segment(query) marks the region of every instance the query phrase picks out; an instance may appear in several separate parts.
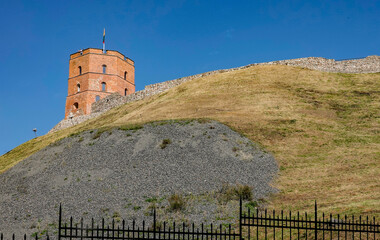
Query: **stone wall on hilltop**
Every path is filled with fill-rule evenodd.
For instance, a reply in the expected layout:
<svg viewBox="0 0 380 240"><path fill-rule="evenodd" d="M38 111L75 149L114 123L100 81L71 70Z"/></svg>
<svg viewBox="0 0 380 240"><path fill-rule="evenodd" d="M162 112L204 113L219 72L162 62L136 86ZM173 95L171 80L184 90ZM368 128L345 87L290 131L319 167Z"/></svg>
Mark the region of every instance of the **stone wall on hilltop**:
<svg viewBox="0 0 380 240"><path fill-rule="evenodd" d="M50 133L57 131L80 123L92 118L97 117L103 113L113 108L129 102L140 100L163 92L179 85L184 82L194 79L219 73L229 72L250 67L257 65L285 65L301 67L327 72L352 73L373 73L380 72L380 56L373 55L375 56L369 56L365 58L339 61L332 59L328 59L320 57L311 57L287 60L274 61L263 63L256 63L240 67L228 69L217 70L195 75L145 86L145 89L126 96L122 96L117 93L112 94L92 104L92 114L75 117L72 119L64 119L48 132Z"/></svg>
<svg viewBox="0 0 380 240"><path fill-rule="evenodd" d="M328 59L320 57L312 57L287 60L276 61L264 63L259 64L268 64L272 65L275 64L304 67L310 69L317 70L327 72L352 73L373 73L380 72L380 56L373 55L375 56L369 56L365 58L348 60L338 61L332 59Z"/></svg>

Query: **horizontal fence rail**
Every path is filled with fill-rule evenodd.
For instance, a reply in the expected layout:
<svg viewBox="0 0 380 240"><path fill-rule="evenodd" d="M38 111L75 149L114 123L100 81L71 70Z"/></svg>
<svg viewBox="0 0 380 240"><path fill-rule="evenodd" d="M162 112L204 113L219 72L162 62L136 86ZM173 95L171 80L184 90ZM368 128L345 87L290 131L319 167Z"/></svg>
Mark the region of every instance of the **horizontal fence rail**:
<svg viewBox="0 0 380 240"><path fill-rule="evenodd" d="M33 237L32 238L28 238L26 234L25 233L21 239L25 240L29 239L34 240L40 240L43 238L41 237L39 238L37 234ZM16 235L14 234L12 234L12 240L20 239L21 238L16 238ZM0 233L0 240L4 240L4 236L3 233ZM44 237L44 239L49 240L50 240L49 236L47 233Z"/></svg>

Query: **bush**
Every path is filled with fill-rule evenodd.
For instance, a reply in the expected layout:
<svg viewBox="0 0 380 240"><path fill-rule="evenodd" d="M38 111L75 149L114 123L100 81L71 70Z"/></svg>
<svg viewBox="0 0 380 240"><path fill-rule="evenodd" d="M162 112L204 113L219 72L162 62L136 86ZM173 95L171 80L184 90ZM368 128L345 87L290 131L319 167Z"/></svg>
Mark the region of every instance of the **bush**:
<svg viewBox="0 0 380 240"><path fill-rule="evenodd" d="M252 200L252 187L251 187L247 185L237 185L237 195L243 200L250 200L248 201Z"/></svg>
<svg viewBox="0 0 380 240"><path fill-rule="evenodd" d="M219 193L219 200L226 202L230 201L231 200L239 200L240 198L243 200L248 200L248 201L252 200L253 196L252 195L252 187L251 187L247 185L241 185L239 184L235 186L232 186L228 184L224 184L221 189Z"/></svg>
<svg viewBox="0 0 380 240"><path fill-rule="evenodd" d="M161 146L160 144L161 149L167 148L165 147L172 142L171 141L170 139L164 139L161 144Z"/></svg>
<svg viewBox="0 0 380 240"><path fill-rule="evenodd" d="M170 196L168 200L169 202L169 209L172 211L176 211L184 209L185 205L185 201L182 195L176 194L174 194Z"/></svg>

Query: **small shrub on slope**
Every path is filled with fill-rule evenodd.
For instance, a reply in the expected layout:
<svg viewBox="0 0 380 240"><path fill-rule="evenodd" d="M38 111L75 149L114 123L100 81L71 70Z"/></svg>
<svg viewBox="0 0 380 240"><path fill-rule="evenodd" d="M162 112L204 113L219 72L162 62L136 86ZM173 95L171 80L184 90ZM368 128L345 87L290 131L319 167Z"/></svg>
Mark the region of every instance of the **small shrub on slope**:
<svg viewBox="0 0 380 240"><path fill-rule="evenodd" d="M168 200L169 202L169 209L172 211L176 211L184 209L185 205L185 200L182 196L182 195L177 194L172 194Z"/></svg>

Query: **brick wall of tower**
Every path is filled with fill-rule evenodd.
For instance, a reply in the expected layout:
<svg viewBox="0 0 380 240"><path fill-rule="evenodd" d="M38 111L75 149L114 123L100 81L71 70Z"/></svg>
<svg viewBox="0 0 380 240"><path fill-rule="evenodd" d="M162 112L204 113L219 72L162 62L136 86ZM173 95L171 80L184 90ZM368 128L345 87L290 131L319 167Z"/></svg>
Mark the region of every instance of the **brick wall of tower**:
<svg viewBox="0 0 380 240"><path fill-rule="evenodd" d="M135 92L134 77L134 62L117 51L108 51L104 55L101 49L91 49L91 48L72 54L70 57L68 87L68 95L66 100L65 117L66 119L70 112L74 115L87 114L91 114L91 104L95 102L98 95L101 99L115 92L119 93L120 95L131 94ZM102 89L102 83L106 83L106 90ZM103 65L106 65L106 72L103 74ZM78 109L73 105L78 102ZM81 66L81 72L79 69Z"/></svg>

